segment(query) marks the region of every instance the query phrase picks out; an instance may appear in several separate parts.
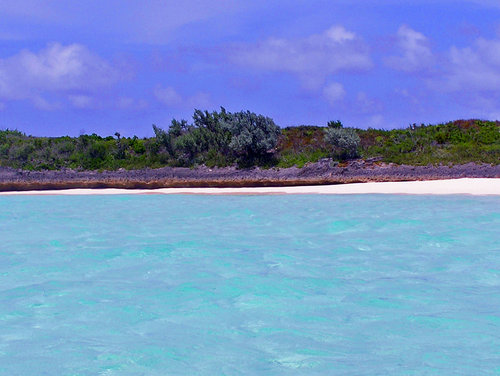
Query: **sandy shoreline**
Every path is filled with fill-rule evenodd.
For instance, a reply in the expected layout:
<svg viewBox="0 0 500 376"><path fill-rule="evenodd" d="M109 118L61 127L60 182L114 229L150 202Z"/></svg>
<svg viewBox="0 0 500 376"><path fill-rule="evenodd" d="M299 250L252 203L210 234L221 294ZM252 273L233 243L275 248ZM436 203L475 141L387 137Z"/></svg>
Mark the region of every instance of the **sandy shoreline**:
<svg viewBox="0 0 500 376"><path fill-rule="evenodd" d="M34 171L18 170L0 166L0 191L29 191L79 189L122 189L147 190L169 188L189 189L194 188L236 188L263 187L277 187L281 193L287 187L320 186L357 183L394 182L471 178L500 178L500 165L475 164L455 165L450 166L442 165L414 166L385 164L368 160L354 160L342 166L336 162L326 159L302 167L278 168L265 169L259 168L239 169L234 166L218 168L209 168L205 166L199 166L195 168L165 167L153 169L103 171L79 171L67 169L48 171Z"/></svg>
<svg viewBox="0 0 500 376"><path fill-rule="evenodd" d="M227 188L170 188L148 189L118 189L114 188L94 189L72 189L29 191L14 191L0 192L1 196L22 195L113 195L136 194L182 194L215 195L250 195L273 194L399 194L422 195L442 195L451 194L474 195L500 195L500 178L464 178L460 179L435 180L427 181L389 182L375 182L329 185L294 186L286 187L249 187Z"/></svg>

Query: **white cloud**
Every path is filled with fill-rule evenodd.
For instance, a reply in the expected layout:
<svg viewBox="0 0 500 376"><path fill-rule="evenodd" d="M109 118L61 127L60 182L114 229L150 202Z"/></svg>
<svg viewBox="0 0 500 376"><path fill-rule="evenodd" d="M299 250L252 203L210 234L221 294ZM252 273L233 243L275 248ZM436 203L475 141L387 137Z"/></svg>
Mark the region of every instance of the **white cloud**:
<svg viewBox="0 0 500 376"><path fill-rule="evenodd" d="M460 103L463 108L473 109L474 113L484 114L495 110L500 102L500 39L492 39L478 38L470 45L466 47L451 46L447 51L434 55L429 48L427 37L403 25L398 32L398 43L403 55L396 57L392 57L386 60L387 64L394 68L424 79L428 90L449 94L455 103ZM421 100L425 94L421 93L417 95L409 94L407 89L396 94L405 96L415 106L421 106L425 101Z"/></svg>
<svg viewBox="0 0 500 376"><path fill-rule="evenodd" d="M316 89L322 86L326 78L341 71L366 70L372 68L372 62L366 46L356 34L347 30L342 26L334 26L322 33L309 36L305 38L293 40L278 38L272 38L250 45L241 45L231 51L230 59L235 64L265 71L284 72L292 73L300 78L304 86L312 89Z"/></svg>
<svg viewBox="0 0 500 376"><path fill-rule="evenodd" d="M324 33L333 41L340 43L347 41L351 41L356 39L356 37L355 33L347 31L343 26L333 26Z"/></svg>
<svg viewBox="0 0 500 376"><path fill-rule="evenodd" d="M118 109L129 110L134 110L138 111L143 110L149 107L149 106L148 102L142 99L136 99L128 97L119 97L116 106Z"/></svg>
<svg viewBox="0 0 500 376"><path fill-rule="evenodd" d="M174 108L199 108L204 109L212 105L209 94L204 92L198 92L190 96L184 96L179 93L176 89L170 86L166 87L157 86L154 90L154 94L157 100L161 103Z"/></svg>
<svg viewBox="0 0 500 376"><path fill-rule="evenodd" d="M165 87L157 86L154 91L155 96L158 101L168 106L175 107L181 104L183 100L180 94L172 87Z"/></svg>
<svg viewBox="0 0 500 376"><path fill-rule="evenodd" d="M435 86L447 91L487 91L500 92L500 40L487 40L479 37L471 47L462 48L452 47L449 52L444 79L439 79L434 81Z"/></svg>
<svg viewBox="0 0 500 376"><path fill-rule="evenodd" d="M60 102L56 101L50 101L40 96L33 96L35 97L31 98L34 106L38 109L45 111L52 111L60 109L62 106Z"/></svg>
<svg viewBox="0 0 500 376"><path fill-rule="evenodd" d="M142 99L137 99L130 97L124 96L116 98L100 98L95 95L70 95L66 98L73 108L84 110L101 110L107 108L122 110L140 111L148 108L148 102Z"/></svg>
<svg viewBox="0 0 500 376"><path fill-rule="evenodd" d="M333 105L345 97L346 92L342 84L338 83L332 83L328 85L323 89L323 93L328 102Z"/></svg>
<svg viewBox="0 0 500 376"><path fill-rule="evenodd" d="M68 100L76 106L86 106L84 95L76 92L95 92L116 82L119 78L119 74L107 61L92 53L85 46L74 44L65 46L55 43L37 53L27 50L23 50L17 54L8 58L0 59L0 98L7 100L17 100L28 99L32 101L35 106L41 109L51 109L55 106L43 98L52 93L70 93Z"/></svg>
<svg viewBox="0 0 500 376"><path fill-rule="evenodd" d="M366 93L361 91L357 93L355 105L356 107L356 111L366 114L373 113L378 113L383 111L383 102L379 100L369 97Z"/></svg>
<svg viewBox="0 0 500 376"><path fill-rule="evenodd" d="M69 100L75 108L84 109L86 109L94 107L94 101L92 97L87 95L70 95L68 98Z"/></svg>
<svg viewBox="0 0 500 376"><path fill-rule="evenodd" d="M477 38L470 46L461 48L453 46L442 57L440 63L441 73L427 78L427 86L432 92L447 96L457 106L470 117L486 118L491 117L497 112L500 104L500 40L496 39L489 40L482 38Z"/></svg>
<svg viewBox="0 0 500 376"><path fill-rule="evenodd" d="M401 55L397 56L392 56L386 59L386 64L394 69L409 72L421 71L431 67L434 62L434 56L429 46L429 42L426 36L421 33L414 30L403 24L399 29L397 33L397 45L401 52Z"/></svg>

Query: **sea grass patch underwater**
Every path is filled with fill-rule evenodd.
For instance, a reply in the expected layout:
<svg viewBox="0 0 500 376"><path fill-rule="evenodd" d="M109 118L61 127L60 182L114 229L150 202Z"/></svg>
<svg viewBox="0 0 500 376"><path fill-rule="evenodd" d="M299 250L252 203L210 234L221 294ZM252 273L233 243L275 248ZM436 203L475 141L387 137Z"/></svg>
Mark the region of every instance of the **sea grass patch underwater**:
<svg viewBox="0 0 500 376"><path fill-rule="evenodd" d="M311 375L406 374L419 375L486 375L498 373L500 282L500 202L498 197L432 196L228 196L58 196L0 197L0 284L0 374L11 375L41 374L68 375L258 374Z"/></svg>
<svg viewBox="0 0 500 376"><path fill-rule="evenodd" d="M377 159L382 162L411 165L485 163L499 165L500 157L500 122L473 120L463 120L435 125L412 125L405 129L384 130L378 129L361 129L344 127L340 121L329 122L328 127L306 126L279 128L272 119L246 111L231 113L222 108L220 112L195 111L192 125L184 120L173 120L167 130L153 125L155 136L147 138L113 136L103 137L96 134L73 137L36 137L10 130L0 131L0 166L32 170L55 170L65 168L85 170L105 170L155 168L166 166L177 167L192 167L202 165L210 167L222 167L234 165L245 168L254 166L267 167L300 167L327 157L340 162L358 158Z"/></svg>

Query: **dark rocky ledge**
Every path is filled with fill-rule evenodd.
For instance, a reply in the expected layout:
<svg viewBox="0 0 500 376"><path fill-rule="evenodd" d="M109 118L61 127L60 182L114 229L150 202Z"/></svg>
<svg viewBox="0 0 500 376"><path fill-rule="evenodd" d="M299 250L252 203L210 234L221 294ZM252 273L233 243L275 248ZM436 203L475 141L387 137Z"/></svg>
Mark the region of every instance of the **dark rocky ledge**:
<svg viewBox="0 0 500 376"><path fill-rule="evenodd" d="M196 168L174 168L168 167L153 169L106 171L79 171L68 169L53 171L29 171L0 167L0 191L43 190L78 188L113 188L146 189L173 187L237 187L282 186L337 184L361 182L406 181L464 178L500 178L500 165L477 164L471 163L463 165L445 166L416 166L385 164L374 160L355 160L343 166L326 159L318 162L309 164L302 168L262 169L258 168L240 169L233 167L211 169L203 166Z"/></svg>

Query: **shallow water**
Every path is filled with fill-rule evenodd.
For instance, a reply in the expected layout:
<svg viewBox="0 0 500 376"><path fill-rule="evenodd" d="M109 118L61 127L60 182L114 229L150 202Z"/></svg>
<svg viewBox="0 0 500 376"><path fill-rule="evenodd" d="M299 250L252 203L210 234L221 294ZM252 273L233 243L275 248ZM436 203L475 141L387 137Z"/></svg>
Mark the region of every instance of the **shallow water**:
<svg viewBox="0 0 500 376"><path fill-rule="evenodd" d="M341 375L500 375L500 197L363 195L357 196L153 196L58 196L0 197L0 375Z"/></svg>

